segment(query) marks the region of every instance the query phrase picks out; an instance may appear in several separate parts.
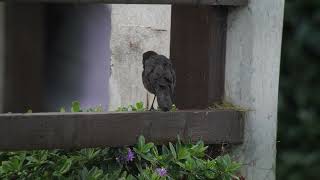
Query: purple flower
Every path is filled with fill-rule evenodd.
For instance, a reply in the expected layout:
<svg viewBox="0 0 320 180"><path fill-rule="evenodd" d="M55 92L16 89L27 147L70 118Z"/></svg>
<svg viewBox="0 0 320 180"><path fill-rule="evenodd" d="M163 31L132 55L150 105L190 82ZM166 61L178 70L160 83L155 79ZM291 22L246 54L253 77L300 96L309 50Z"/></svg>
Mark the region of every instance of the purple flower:
<svg viewBox="0 0 320 180"><path fill-rule="evenodd" d="M156 168L156 172L157 172L159 176L163 177L167 175L167 170L164 168Z"/></svg>
<svg viewBox="0 0 320 180"><path fill-rule="evenodd" d="M133 161L134 157L135 159L134 152L129 148L128 147L128 152L126 157L126 161L128 162Z"/></svg>

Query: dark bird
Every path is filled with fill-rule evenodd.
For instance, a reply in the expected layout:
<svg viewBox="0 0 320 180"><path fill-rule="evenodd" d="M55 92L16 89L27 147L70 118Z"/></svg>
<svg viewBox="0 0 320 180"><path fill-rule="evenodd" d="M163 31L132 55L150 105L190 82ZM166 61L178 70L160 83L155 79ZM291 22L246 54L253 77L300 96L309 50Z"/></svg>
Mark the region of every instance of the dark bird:
<svg viewBox="0 0 320 180"><path fill-rule="evenodd" d="M150 110L154 109L153 105L156 97L157 97L158 107L163 111L169 111L174 103L174 91L176 83L176 76L171 61L166 57L162 55L158 55L155 51L148 51L143 54L143 69L142 78L144 86L149 92L155 95Z"/></svg>

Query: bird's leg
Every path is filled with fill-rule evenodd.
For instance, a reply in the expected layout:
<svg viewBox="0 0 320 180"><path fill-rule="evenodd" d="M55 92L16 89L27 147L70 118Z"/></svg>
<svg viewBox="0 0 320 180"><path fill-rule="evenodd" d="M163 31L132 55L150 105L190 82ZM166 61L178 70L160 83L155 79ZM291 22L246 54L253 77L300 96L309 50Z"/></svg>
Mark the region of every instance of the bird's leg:
<svg viewBox="0 0 320 180"><path fill-rule="evenodd" d="M153 105L156 97L156 95L155 95L151 106L150 111L153 111L154 109Z"/></svg>

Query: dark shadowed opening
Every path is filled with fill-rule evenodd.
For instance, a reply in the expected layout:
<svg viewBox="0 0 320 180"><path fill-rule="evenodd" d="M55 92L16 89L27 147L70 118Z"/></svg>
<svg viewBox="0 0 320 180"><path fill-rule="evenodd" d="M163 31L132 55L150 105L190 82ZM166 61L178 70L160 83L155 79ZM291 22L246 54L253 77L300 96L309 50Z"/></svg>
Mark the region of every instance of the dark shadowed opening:
<svg viewBox="0 0 320 180"><path fill-rule="evenodd" d="M101 104L106 109L108 105L108 83L110 64L110 51L111 9L106 5L99 4L93 5L51 4L36 4L29 5L20 3L12 5L9 4L7 14L7 45L6 78L5 102L4 106L5 112L24 112L30 108L34 111L56 111L62 106L70 106L71 102L76 100L80 101L83 107L90 107Z"/></svg>

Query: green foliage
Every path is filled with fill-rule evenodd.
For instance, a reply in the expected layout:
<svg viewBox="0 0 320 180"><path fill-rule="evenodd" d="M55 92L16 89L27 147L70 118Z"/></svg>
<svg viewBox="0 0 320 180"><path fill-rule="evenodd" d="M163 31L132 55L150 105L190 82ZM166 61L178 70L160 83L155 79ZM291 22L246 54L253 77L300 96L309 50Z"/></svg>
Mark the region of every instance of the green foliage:
<svg viewBox="0 0 320 180"><path fill-rule="evenodd" d="M69 111L74 112L102 112L104 111L102 106L100 105L92 108L86 109L85 110L81 108L80 102L76 101L75 101L73 102L72 103L71 110ZM61 107L60 110L60 112L66 112L66 111L64 107Z"/></svg>
<svg viewBox="0 0 320 180"><path fill-rule="evenodd" d="M146 107L145 109L143 102L139 101L141 102L138 102L134 105L129 105L128 107L124 106L119 107L116 111L119 112L133 111L138 112L146 111Z"/></svg>
<svg viewBox="0 0 320 180"><path fill-rule="evenodd" d="M178 110L175 104L173 104L171 110L170 111L174 112Z"/></svg>
<svg viewBox="0 0 320 180"><path fill-rule="evenodd" d="M320 146L319 142L320 136L320 75L320 17L320 0L286 0L285 19L283 38L280 84L279 105L279 131L278 135L279 141L278 145L277 179L295 180L312 179L320 179L319 168L320 170Z"/></svg>
<svg viewBox="0 0 320 180"><path fill-rule="evenodd" d="M185 144L178 140L176 144L169 143L168 146L164 145L161 148L157 147L152 143L145 143L144 137L140 137L137 145L134 150L138 156L138 160L139 164L144 164L146 163L151 165L145 170L139 172L142 174L146 173L152 176L154 172L151 172L147 169L151 169L160 168L164 168L168 173L168 179L207 179L228 180L237 179L235 174L241 166L237 163L232 161L228 155L219 157L215 159L205 158L205 153L207 148L201 140L195 144Z"/></svg>
<svg viewBox="0 0 320 180"><path fill-rule="evenodd" d="M137 178L137 180L165 180L168 178L166 177L162 177L157 174L157 172L152 169L148 167L147 168L140 170L140 172Z"/></svg>
<svg viewBox="0 0 320 180"><path fill-rule="evenodd" d="M140 136L132 154L132 158L128 158L130 149L126 148L91 148L74 151L52 150L44 150L21 152L2 152L0 155L1 164L0 165L0 179L59 179L100 180L111 180L115 179L132 180L161 180L184 179L194 180L199 179L230 180L237 179L236 174L241 165L231 160L228 155L219 157L215 159L206 158L205 153L207 148L201 140L195 144L185 144L179 141L175 144L170 143L161 147L157 147L152 142L146 143L144 136Z"/></svg>
<svg viewBox="0 0 320 180"><path fill-rule="evenodd" d="M128 112L126 111L142 112L148 110L147 107L144 107L144 103L140 101L141 102L138 102L134 105L124 106L118 107L116 111L119 112ZM173 104L171 109L170 111L174 112L178 110L176 106ZM156 111L159 111L159 109L156 109Z"/></svg>
<svg viewBox="0 0 320 180"><path fill-rule="evenodd" d="M82 111L80 106L80 102L76 101L72 102L71 112L81 112Z"/></svg>

